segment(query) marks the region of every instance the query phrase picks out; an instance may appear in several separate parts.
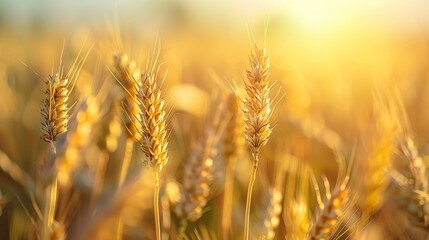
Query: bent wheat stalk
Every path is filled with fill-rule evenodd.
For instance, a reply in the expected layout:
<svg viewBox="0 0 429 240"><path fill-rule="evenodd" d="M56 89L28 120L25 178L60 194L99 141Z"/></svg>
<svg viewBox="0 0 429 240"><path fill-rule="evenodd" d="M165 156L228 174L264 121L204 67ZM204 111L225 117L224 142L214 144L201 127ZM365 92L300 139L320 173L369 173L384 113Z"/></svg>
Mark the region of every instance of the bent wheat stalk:
<svg viewBox="0 0 429 240"><path fill-rule="evenodd" d="M269 72L270 62L265 48L260 49L255 45L250 57L250 69L247 70L247 81L245 81L245 85L246 95L244 101L244 106L243 110L245 121L245 137L250 146L254 161L252 172L248 187L245 213L244 234L244 239L249 239L249 220L252 194L258 168L260 148L266 144L271 133L270 121L271 114L270 99L269 95L270 89L269 82L270 76Z"/></svg>

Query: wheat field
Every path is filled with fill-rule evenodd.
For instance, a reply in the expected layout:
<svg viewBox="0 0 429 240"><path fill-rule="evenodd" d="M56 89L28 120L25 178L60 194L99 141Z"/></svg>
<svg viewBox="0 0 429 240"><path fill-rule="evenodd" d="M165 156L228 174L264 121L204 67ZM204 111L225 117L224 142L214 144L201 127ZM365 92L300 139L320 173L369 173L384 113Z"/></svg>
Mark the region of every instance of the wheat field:
<svg viewBox="0 0 429 240"><path fill-rule="evenodd" d="M152 1L5 1L0 1L0 174L0 239L238 239L336 240L355 239L429 239L429 191L427 167L429 160L429 4L418 1L264 1L184 1L174 0Z"/></svg>

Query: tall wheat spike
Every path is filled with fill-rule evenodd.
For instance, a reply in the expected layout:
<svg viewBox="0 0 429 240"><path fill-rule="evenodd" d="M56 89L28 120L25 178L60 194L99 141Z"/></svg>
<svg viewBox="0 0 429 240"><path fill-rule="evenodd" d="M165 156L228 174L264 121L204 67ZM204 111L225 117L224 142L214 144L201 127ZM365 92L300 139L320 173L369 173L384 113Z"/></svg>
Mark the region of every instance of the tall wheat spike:
<svg viewBox="0 0 429 240"><path fill-rule="evenodd" d="M166 109L165 102L161 94L161 83L158 75L159 71L159 67L157 64L159 53L159 47L158 52L154 54L152 59L148 63L147 68L145 73L141 75L141 82L137 94L139 106L139 121L135 127L139 136L138 138L141 148L147 159L148 160L144 160L155 170L154 208L156 231L156 239L161 239L161 230L159 202L159 188L160 190L159 176L163 168L168 161L168 153L167 149L168 145L167 138ZM140 125L142 129L138 129Z"/></svg>
<svg viewBox="0 0 429 240"><path fill-rule="evenodd" d="M176 202L174 208L176 215L183 218L188 221L193 222L199 219L203 213L203 209L207 203L213 178L213 158L217 151L213 144L213 136L206 136L206 139L203 144L198 144L195 146L191 155L184 167L184 171L183 182L181 190L181 196L178 202Z"/></svg>
<svg viewBox="0 0 429 240"><path fill-rule="evenodd" d="M251 202L254 183L256 179L256 175L259 163L259 158L260 148L267 143L271 133L270 120L271 115L270 92L270 88L269 84L270 76L269 70L270 66L269 56L267 55L265 47L260 49L255 45L252 51L249 59L250 63L249 68L247 71L247 81L245 81L245 88L246 92L243 111L245 120L245 137L250 146L254 161L252 172L248 187L246 204L244 230L244 239L249 239L249 226Z"/></svg>

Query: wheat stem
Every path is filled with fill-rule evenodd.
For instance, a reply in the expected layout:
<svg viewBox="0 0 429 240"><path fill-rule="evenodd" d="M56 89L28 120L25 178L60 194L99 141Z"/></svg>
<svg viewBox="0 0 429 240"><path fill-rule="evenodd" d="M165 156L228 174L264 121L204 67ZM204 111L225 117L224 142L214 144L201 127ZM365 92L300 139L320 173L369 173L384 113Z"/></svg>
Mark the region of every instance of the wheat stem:
<svg viewBox="0 0 429 240"><path fill-rule="evenodd" d="M132 156L134 141L132 137L128 137L126 141L125 152L120 172L118 186L119 187L123 184L126 178L127 173L129 168Z"/></svg>
<svg viewBox="0 0 429 240"><path fill-rule="evenodd" d="M54 223L54 219L57 200L57 190L58 192L57 183L57 179L55 178L50 185L46 188L45 193L45 201L43 219L41 231L41 235L40 235L42 240L49 239L51 239L51 229Z"/></svg>
<svg viewBox="0 0 429 240"><path fill-rule="evenodd" d="M235 162L232 158L228 162L225 175L225 180L223 205L222 222L223 239L230 239L231 230L232 224L231 220L232 216L232 207L234 188L234 168Z"/></svg>
<svg viewBox="0 0 429 240"><path fill-rule="evenodd" d="M254 185L256 178L257 171L259 163L259 153L257 152L253 154L254 161L252 173L251 178L248 185L248 189L246 201L245 215L244 232L244 239L248 240L249 238L249 229L250 215L250 211L252 198L252 194Z"/></svg>
<svg viewBox="0 0 429 240"><path fill-rule="evenodd" d="M159 177L159 172L157 171L155 171L155 178L154 197L154 213L155 219L156 235L156 239L162 239L161 230L160 216L159 199L159 192L160 188Z"/></svg>
<svg viewBox="0 0 429 240"><path fill-rule="evenodd" d="M128 137L126 141L125 152L121 167L118 183L118 188L120 188L123 184L126 178L127 173L130 165L134 145L134 141L132 137ZM120 217L118 221L118 224L116 234L116 239L122 239L123 225L122 217Z"/></svg>
<svg viewBox="0 0 429 240"><path fill-rule="evenodd" d="M185 234L187 228L188 222L186 219L182 219L180 222L179 231L178 229L179 239L185 239L186 235Z"/></svg>

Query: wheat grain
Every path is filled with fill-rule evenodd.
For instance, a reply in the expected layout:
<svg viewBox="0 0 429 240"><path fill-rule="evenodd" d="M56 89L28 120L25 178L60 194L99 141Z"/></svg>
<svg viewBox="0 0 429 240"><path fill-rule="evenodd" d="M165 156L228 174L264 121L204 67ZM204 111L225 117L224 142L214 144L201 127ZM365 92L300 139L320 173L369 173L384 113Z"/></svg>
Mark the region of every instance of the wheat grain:
<svg viewBox="0 0 429 240"><path fill-rule="evenodd" d="M245 83L246 96L244 102L244 107L243 111L246 125L245 130L245 136L247 141L250 145L253 154L256 155L259 153L260 147L266 144L271 133L270 123L269 121L271 116L270 95L269 97L270 89L269 83L270 77L269 71L270 65L270 61L265 48L260 49L255 45L249 59L250 63L249 69L247 71L247 80Z"/></svg>
<svg viewBox="0 0 429 240"><path fill-rule="evenodd" d="M139 112L142 129L137 133L141 136L140 145L148 160L149 165L154 168L156 172L160 172L167 162L168 161L167 150L168 144L167 140L166 117L165 103L161 95L161 90L158 83L157 74L152 72L147 72L141 76L142 80L141 86L138 92L139 106L140 110Z"/></svg>

